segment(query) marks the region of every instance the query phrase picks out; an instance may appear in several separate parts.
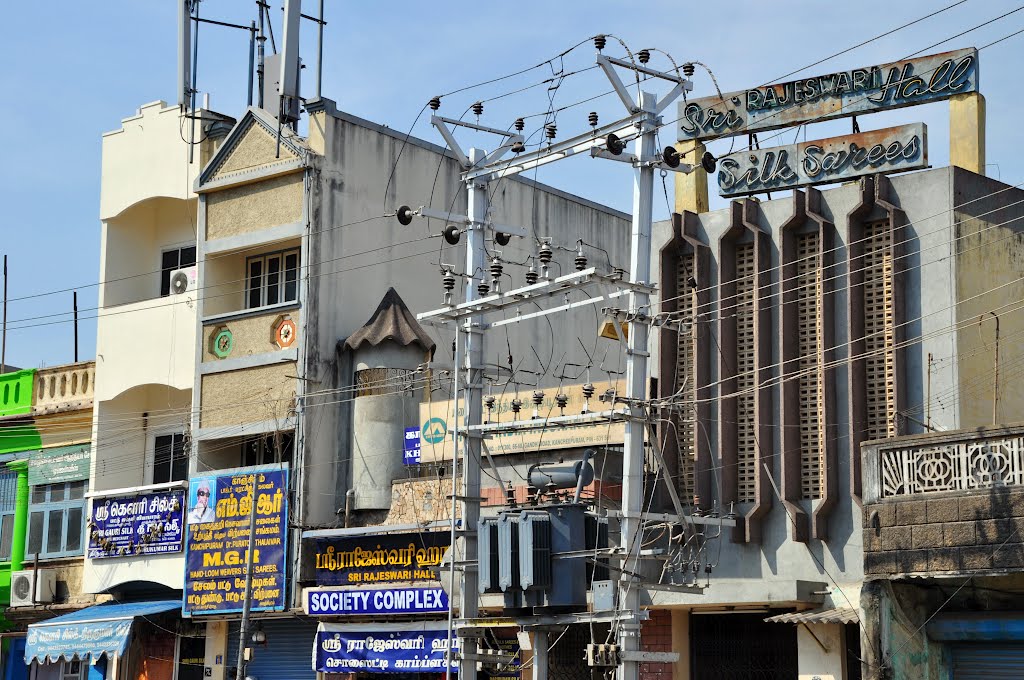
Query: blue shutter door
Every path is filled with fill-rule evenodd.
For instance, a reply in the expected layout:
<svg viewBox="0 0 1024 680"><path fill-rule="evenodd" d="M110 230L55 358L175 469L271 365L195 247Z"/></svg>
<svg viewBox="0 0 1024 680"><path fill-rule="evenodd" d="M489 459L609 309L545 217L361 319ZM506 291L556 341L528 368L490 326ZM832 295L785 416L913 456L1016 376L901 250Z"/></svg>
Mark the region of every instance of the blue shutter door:
<svg viewBox="0 0 1024 680"><path fill-rule="evenodd" d="M1012 678L1024 678L1024 645L994 645L982 644L968 645L955 645L952 651L953 667L952 680L990 680L994 679L1005 680Z"/></svg>
<svg viewBox="0 0 1024 680"><path fill-rule="evenodd" d="M259 619L268 642L264 645L252 645L254 651L251 660L247 666L247 674L262 680L315 680L316 672L312 670L312 650L317 628L317 621L292 617L291 619ZM229 631L227 667L234 667L237 658L238 648L239 622L232 622Z"/></svg>

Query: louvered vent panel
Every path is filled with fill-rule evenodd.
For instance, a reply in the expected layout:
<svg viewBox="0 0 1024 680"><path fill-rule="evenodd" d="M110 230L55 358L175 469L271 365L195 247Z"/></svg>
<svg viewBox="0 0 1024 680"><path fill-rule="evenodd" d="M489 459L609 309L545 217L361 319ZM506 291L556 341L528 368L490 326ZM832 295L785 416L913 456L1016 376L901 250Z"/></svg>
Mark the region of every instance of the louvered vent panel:
<svg viewBox="0 0 1024 680"><path fill-rule="evenodd" d="M818 232L797 235L796 269L797 273L795 284L797 295L798 324L799 386L799 410L801 453L801 481L802 499L816 499L821 497L821 455L823 449L820 438L820 412L821 396L819 371L820 367L821 329L820 321L821 277L820 237Z"/></svg>
<svg viewBox="0 0 1024 680"><path fill-rule="evenodd" d="M690 410L684 410L677 421L677 440L679 475L679 492L683 498L692 500L694 492L695 446L695 426L693 414ZM696 393L696 380L694 359L695 353L695 333L681 331L678 336L676 375L676 390L684 389L682 399L684 403L695 403ZM678 261L677 278L678 309L680 314L681 330L693 319L694 296L689 281L694 275L694 256L690 254L681 256Z"/></svg>
<svg viewBox="0 0 1024 680"><path fill-rule="evenodd" d="M887 220L866 224L864 236L864 283L866 398L867 425L866 438L870 440L895 436L895 336L893 302L893 261L891 237Z"/></svg>
<svg viewBox="0 0 1024 680"><path fill-rule="evenodd" d="M735 313L736 317L737 377L737 419L738 501L743 502L755 501L755 485L756 447L754 415L755 365L754 307L755 272L754 267L754 248L752 244L739 244L736 248L736 294L734 310L723 310L723 314Z"/></svg>

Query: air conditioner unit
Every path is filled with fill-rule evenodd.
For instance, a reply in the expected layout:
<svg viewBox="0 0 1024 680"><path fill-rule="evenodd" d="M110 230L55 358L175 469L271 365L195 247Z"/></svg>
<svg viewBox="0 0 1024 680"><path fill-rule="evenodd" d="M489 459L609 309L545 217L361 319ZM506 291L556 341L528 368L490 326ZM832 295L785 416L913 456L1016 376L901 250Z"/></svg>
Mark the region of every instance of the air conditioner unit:
<svg viewBox="0 0 1024 680"><path fill-rule="evenodd" d="M53 602L56 590L56 571L52 569L39 569L37 570L26 570L13 572L11 578L10 603L12 607L21 607Z"/></svg>
<svg viewBox="0 0 1024 680"><path fill-rule="evenodd" d="M173 294L181 294L195 290L197 283L197 266L191 266L172 271L170 277L170 292Z"/></svg>

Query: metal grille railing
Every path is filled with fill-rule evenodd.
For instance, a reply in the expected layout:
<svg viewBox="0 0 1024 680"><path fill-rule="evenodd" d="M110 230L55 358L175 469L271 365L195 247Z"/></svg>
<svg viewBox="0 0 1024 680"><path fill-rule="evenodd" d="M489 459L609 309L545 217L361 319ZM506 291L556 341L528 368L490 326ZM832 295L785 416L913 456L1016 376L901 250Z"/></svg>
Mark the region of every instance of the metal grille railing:
<svg viewBox="0 0 1024 680"><path fill-rule="evenodd" d="M950 491L966 491L1004 486L1024 486L1024 435L977 441L941 443L882 451L880 455L880 497L888 497Z"/></svg>
<svg viewBox="0 0 1024 680"><path fill-rule="evenodd" d="M755 500L756 461L756 446L754 392L756 387L754 318L755 314L755 270L754 243L738 244L735 250L736 265L735 304L736 327L737 417L737 441L738 481L737 498L739 502L750 502Z"/></svg>

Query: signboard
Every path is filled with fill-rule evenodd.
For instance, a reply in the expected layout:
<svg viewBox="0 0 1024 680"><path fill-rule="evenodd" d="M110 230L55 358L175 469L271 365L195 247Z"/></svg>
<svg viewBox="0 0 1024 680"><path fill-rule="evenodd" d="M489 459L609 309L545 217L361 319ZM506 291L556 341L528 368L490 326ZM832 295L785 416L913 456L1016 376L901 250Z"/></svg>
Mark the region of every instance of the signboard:
<svg viewBox="0 0 1024 680"><path fill-rule="evenodd" d="M420 427L413 427L411 428L405 428L403 444L403 460L404 464L409 465L419 464L421 460L420 450L421 451Z"/></svg>
<svg viewBox="0 0 1024 680"><path fill-rule="evenodd" d="M532 452L546 450L623 444L625 428L624 422L586 424L516 432L493 433L485 441L492 455ZM451 461L453 453L453 429L456 417L454 402L448 401L420 403L421 461L426 462ZM566 385L560 389L569 399L565 408L560 408L554 400L559 388L546 388L544 400L536 409L537 417L548 418L581 414L588 405L590 411L601 411L610 409L610 404L599 401L599 396L612 389L623 395L625 387L623 382L605 381L594 383L595 393L587 405L582 394L582 384ZM510 390L502 394L492 394L496 399L492 410L483 409L484 420L493 423L529 420L534 416L535 407L531 398L532 392L517 394ZM512 411L512 401L518 397L523 403L518 415ZM458 418L464 418L464 402L460 400Z"/></svg>
<svg viewBox="0 0 1024 680"><path fill-rule="evenodd" d="M287 513L288 468L283 464L224 470L191 479L186 528L186 549L183 612L185 616L242 611L245 591L245 570L248 550L252 549L252 611L284 610L286 603ZM255 539L250 543L249 530L253 481L256 485L256 516Z"/></svg>
<svg viewBox="0 0 1024 680"><path fill-rule="evenodd" d="M679 140L698 139L705 140L794 126L799 124L891 109L941 100L978 90L979 66L977 49L969 48L949 52L807 78L683 102L679 104L678 136Z"/></svg>
<svg viewBox="0 0 1024 680"><path fill-rule="evenodd" d="M314 642L313 655L313 671L325 673L437 673L445 670L449 635L446 622L431 622L378 624L375 628L362 624L339 624L321 623ZM451 637L453 651L458 651L457 638ZM452 662L452 669L457 668L457 662Z"/></svg>
<svg viewBox="0 0 1024 680"><path fill-rule="evenodd" d="M511 655L515 658L509 663L499 665L495 668L487 669L483 669L480 674L484 677L491 678L504 678L509 679L513 678L517 679L521 677L522 661L522 657L521 648L517 637L497 637L494 640L500 653Z"/></svg>
<svg viewBox="0 0 1024 680"><path fill-rule="evenodd" d="M314 581L321 586L329 586L406 581L436 581L433 568L439 566L450 542L450 531L438 531L410 534L345 536L306 539L303 552L303 581Z"/></svg>
<svg viewBox="0 0 1024 680"><path fill-rule="evenodd" d="M927 166L927 128L922 122L903 126L776 147L737 152L719 159L717 180L721 197L729 197L843 181L871 174L921 169Z"/></svg>
<svg viewBox="0 0 1024 680"><path fill-rule="evenodd" d="M87 443L49 449L45 449L33 454L29 461L28 474L28 482L30 486L59 483L89 479L90 457L91 445Z"/></svg>
<svg viewBox="0 0 1024 680"><path fill-rule="evenodd" d="M170 490L160 493L94 499L91 508L88 554L88 559L98 559L130 555L178 553L182 549L185 491L181 490Z"/></svg>
<svg viewBox="0 0 1024 680"><path fill-rule="evenodd" d="M441 587L409 587L403 588L370 589L366 588L307 588L304 592L304 609L306 614L312 616L382 615L401 614L418 614L447 612L449 607L448 597Z"/></svg>

